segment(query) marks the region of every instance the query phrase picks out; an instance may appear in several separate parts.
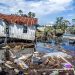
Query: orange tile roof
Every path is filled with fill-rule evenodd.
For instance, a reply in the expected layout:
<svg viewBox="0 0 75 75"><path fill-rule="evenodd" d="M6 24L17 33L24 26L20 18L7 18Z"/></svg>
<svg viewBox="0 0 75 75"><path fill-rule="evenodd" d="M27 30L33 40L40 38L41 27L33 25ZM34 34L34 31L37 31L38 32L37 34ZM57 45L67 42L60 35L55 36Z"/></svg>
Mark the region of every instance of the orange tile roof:
<svg viewBox="0 0 75 75"><path fill-rule="evenodd" d="M9 23L13 23L20 24L24 25L25 24L30 26L38 24L37 23L37 18L33 18L21 16L15 15L11 15L1 14L0 12L0 19L4 19L5 20Z"/></svg>

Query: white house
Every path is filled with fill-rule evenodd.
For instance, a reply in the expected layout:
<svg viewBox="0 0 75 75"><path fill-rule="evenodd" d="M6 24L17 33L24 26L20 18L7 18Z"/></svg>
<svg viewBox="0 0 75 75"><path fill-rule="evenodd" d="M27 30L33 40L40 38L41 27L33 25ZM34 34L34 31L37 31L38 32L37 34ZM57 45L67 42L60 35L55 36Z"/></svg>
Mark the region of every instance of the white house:
<svg viewBox="0 0 75 75"><path fill-rule="evenodd" d="M37 23L37 19L35 18L26 17L24 16L12 15L0 14L0 37L6 37L6 34L8 34L8 37L13 38L23 39L28 40L35 40L35 26Z"/></svg>

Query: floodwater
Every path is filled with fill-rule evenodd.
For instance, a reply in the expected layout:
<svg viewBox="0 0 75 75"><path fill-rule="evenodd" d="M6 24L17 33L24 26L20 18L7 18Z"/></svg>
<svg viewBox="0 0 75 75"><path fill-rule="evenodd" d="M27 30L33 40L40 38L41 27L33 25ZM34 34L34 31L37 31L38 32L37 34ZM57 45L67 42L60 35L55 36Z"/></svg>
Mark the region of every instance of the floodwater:
<svg viewBox="0 0 75 75"><path fill-rule="evenodd" d="M66 50L70 50L75 51L75 45L60 45Z"/></svg>
<svg viewBox="0 0 75 75"><path fill-rule="evenodd" d="M56 46L53 41L53 43L40 43L40 42L36 44L36 50L40 52L50 53L51 52L57 52L58 51L55 46ZM75 45L67 44L63 44L63 43L59 46L65 50L68 50L75 51ZM51 46L52 46L52 47L51 48Z"/></svg>
<svg viewBox="0 0 75 75"><path fill-rule="evenodd" d="M57 51L53 46L48 43L37 43L36 46L36 51L43 52L41 53L46 53L57 52Z"/></svg>

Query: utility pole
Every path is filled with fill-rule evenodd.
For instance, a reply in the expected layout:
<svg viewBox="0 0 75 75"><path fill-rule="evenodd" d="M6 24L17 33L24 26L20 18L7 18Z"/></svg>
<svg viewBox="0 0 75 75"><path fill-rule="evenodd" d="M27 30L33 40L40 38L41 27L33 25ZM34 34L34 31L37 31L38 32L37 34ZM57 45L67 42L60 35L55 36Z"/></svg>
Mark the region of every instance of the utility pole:
<svg viewBox="0 0 75 75"><path fill-rule="evenodd" d="M5 60L9 60L10 58L9 51L7 47L7 39L9 35L9 29L8 25L9 23L5 20L4 19L5 25L5 35L6 33L5 38L5 42L4 40L5 45L5 49L6 49L4 53L5 59Z"/></svg>
<svg viewBox="0 0 75 75"><path fill-rule="evenodd" d="M36 41L37 43L36 37L36 33L37 27L35 25L35 36L34 47L34 53L36 50Z"/></svg>
<svg viewBox="0 0 75 75"><path fill-rule="evenodd" d="M36 33L37 31L37 27L40 25L36 24L35 29L35 40L34 45L35 43L34 47L34 51L36 51L37 41Z"/></svg>

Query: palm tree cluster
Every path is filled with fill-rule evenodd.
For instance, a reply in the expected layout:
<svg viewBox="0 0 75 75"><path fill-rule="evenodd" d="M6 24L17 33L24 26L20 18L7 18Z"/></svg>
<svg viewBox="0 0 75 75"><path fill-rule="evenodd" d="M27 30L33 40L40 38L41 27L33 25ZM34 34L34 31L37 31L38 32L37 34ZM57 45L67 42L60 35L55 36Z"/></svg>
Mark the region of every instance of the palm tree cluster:
<svg viewBox="0 0 75 75"><path fill-rule="evenodd" d="M60 30L60 28L63 33L64 33L67 27L70 23L68 20L64 20L63 17L58 17L56 20L54 27L56 30ZM60 34L60 31L56 31L59 32Z"/></svg>
<svg viewBox="0 0 75 75"><path fill-rule="evenodd" d="M27 16L25 13L24 15L22 10L18 10L18 12L17 13L21 16L29 17L34 18L35 17L35 13L31 12L28 12Z"/></svg>

